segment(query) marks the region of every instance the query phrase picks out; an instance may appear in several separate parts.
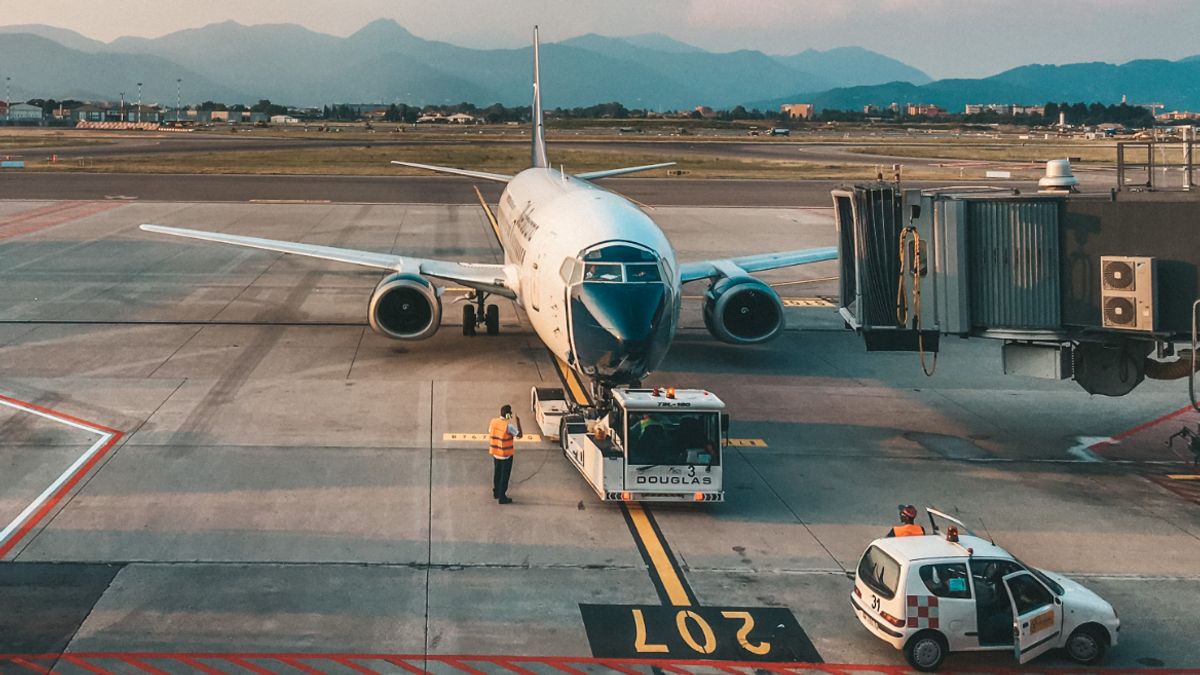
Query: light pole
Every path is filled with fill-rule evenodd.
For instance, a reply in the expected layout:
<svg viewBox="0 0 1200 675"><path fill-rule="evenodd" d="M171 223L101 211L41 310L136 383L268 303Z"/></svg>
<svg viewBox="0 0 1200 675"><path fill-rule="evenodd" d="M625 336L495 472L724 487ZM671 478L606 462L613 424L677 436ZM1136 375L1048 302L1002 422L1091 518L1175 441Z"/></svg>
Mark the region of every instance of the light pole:
<svg viewBox="0 0 1200 675"><path fill-rule="evenodd" d="M10 90L11 76L5 76L5 102L6 106L5 111L5 119L7 120L11 118L11 99Z"/></svg>
<svg viewBox="0 0 1200 675"><path fill-rule="evenodd" d="M142 104L142 92L143 82L137 82L138 90L138 94L137 111L136 115L137 123L141 124Z"/></svg>
<svg viewBox="0 0 1200 675"><path fill-rule="evenodd" d="M125 93L123 90L120 94L119 113L119 117L121 122L126 122L127 120L124 114L124 105Z"/></svg>
<svg viewBox="0 0 1200 675"><path fill-rule="evenodd" d="M177 78L177 100L176 115L176 119L177 125L180 121L181 103L181 78Z"/></svg>

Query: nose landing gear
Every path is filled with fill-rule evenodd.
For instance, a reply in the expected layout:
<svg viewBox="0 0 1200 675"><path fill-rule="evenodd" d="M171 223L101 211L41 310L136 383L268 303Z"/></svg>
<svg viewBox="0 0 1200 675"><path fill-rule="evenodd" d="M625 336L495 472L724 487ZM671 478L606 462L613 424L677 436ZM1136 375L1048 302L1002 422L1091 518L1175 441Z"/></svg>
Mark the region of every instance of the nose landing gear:
<svg viewBox="0 0 1200 675"><path fill-rule="evenodd" d="M466 297L467 304L463 306L463 335L470 337L475 336L478 327L483 324L487 335L498 335L500 326L499 319L499 307L494 304L485 304L488 295L480 291L475 291Z"/></svg>

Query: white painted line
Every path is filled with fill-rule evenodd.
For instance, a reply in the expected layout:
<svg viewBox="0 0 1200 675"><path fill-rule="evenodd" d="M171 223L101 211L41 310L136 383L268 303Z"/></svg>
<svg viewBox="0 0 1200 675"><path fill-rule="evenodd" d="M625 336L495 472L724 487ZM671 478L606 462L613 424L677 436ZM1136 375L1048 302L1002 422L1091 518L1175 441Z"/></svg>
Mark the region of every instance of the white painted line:
<svg viewBox="0 0 1200 675"><path fill-rule="evenodd" d="M99 435L99 439L82 454L13 520L0 532L0 550L5 549L7 540L25 524L27 520L43 506L48 500L52 499L60 488L74 477L77 472L113 440L117 433L92 427L82 423L0 398L0 404L20 411L25 412L81 430Z"/></svg>
<svg viewBox="0 0 1200 675"><path fill-rule="evenodd" d="M1093 463L1098 463L1106 461L1092 452L1091 448L1101 444L1108 444L1114 442L1111 437L1077 437L1078 444L1069 449L1068 453L1082 462Z"/></svg>

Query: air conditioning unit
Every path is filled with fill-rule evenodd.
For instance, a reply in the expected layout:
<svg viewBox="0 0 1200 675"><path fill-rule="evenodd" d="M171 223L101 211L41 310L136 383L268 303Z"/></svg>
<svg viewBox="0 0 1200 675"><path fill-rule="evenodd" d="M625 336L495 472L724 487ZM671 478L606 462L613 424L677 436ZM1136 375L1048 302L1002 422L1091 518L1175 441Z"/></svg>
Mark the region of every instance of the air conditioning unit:
<svg viewBox="0 0 1200 675"><path fill-rule="evenodd" d="M1157 325L1156 307L1157 295L1157 281L1155 271L1155 259L1151 257L1113 256L1102 256L1100 260L1102 325L1106 328L1121 330L1149 332L1155 330Z"/></svg>

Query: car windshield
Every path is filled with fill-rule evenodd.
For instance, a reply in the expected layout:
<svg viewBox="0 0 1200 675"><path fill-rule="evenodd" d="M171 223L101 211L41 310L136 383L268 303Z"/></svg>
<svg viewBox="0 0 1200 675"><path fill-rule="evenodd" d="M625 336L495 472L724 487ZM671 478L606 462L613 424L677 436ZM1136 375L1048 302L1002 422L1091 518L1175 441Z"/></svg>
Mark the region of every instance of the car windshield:
<svg viewBox="0 0 1200 675"><path fill-rule="evenodd" d="M891 599L895 596L900 574L900 565L892 558L875 546L871 546L864 555L859 564L857 574L859 579L876 593L886 599Z"/></svg>
<svg viewBox="0 0 1200 675"><path fill-rule="evenodd" d="M1042 571L1023 562L1014 558L1014 560L1032 574L1046 586L1052 590L1056 595L1061 596L1064 594L1065 590L1062 586L1050 578Z"/></svg>
<svg viewBox="0 0 1200 675"><path fill-rule="evenodd" d="M720 466L720 442L719 415L715 412L648 411L630 413L627 444L629 465L675 465Z"/></svg>

